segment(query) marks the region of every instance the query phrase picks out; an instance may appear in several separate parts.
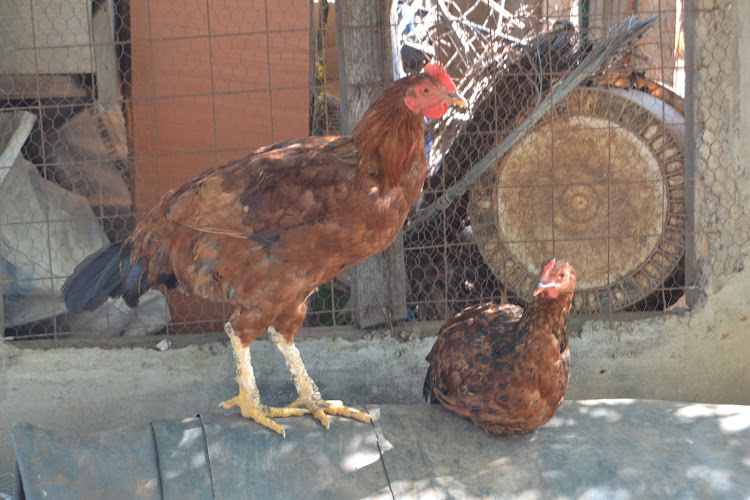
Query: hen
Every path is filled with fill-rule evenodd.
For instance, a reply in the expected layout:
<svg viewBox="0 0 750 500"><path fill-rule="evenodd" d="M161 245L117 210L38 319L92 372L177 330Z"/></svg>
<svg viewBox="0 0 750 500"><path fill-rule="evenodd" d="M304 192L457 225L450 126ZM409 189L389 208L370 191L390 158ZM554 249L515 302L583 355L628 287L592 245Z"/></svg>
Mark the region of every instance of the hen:
<svg viewBox="0 0 750 500"><path fill-rule="evenodd" d="M306 298L319 285L329 281L347 268L382 251L393 242L424 183L426 171L424 119L440 119L451 105L467 106L442 64L430 63L421 74L408 76L387 86L361 118L350 137L311 137L267 146L235 162L208 170L165 196L125 242L114 244L91 255L78 265L62 289L68 311L94 310L109 297L122 297L132 307L137 306L139 296L151 287L161 284L216 301L224 301L236 307L225 327L235 353L239 395L221 404L227 409L238 405L243 415L283 435L285 430L271 418L311 413L328 429L328 413L366 421L368 414L322 399L317 387L306 371L293 341L306 315ZM249 344L266 331L285 359L299 396L288 408L262 406L251 365Z"/></svg>
<svg viewBox="0 0 750 500"><path fill-rule="evenodd" d="M531 432L548 421L562 402L568 386L570 371L570 354L568 346L568 320L577 279L575 270L566 260L552 259L544 265L540 280L533 293L533 301L526 309L513 305L482 304L466 308L443 326L427 359L430 364L424 383L424 396L428 402L439 403L452 412L468 419L493 437L507 438Z"/></svg>

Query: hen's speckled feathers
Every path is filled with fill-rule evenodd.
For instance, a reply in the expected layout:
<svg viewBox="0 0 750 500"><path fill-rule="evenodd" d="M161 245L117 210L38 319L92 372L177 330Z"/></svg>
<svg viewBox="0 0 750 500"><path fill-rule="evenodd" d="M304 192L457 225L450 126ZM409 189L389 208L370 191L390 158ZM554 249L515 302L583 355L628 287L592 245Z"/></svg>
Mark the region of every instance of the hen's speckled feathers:
<svg viewBox="0 0 750 500"><path fill-rule="evenodd" d="M490 303L468 307L443 326L436 342L427 359L430 364L424 384L424 395L428 402L438 402L451 411L470 420L493 436L505 438L530 432L547 422L559 407L567 390L570 372L570 358L567 323L576 282L575 270L564 260L552 260L545 267L533 301L526 310L514 305L498 305Z"/></svg>

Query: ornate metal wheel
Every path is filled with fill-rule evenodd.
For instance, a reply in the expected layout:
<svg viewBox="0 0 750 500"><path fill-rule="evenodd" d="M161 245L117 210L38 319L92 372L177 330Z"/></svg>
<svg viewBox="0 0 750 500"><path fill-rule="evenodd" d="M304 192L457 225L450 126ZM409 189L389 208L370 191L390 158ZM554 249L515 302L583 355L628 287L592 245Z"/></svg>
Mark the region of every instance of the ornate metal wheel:
<svg viewBox="0 0 750 500"><path fill-rule="evenodd" d="M636 304L663 286L665 280L675 269L684 253L685 218L684 119L672 106L648 93L614 88L581 88L572 93L541 120L534 129L482 176L472 189L468 210L478 245L483 257L499 280L515 294L529 301L541 262L552 256L567 258L577 269L579 282L574 303L576 312L619 310Z"/></svg>

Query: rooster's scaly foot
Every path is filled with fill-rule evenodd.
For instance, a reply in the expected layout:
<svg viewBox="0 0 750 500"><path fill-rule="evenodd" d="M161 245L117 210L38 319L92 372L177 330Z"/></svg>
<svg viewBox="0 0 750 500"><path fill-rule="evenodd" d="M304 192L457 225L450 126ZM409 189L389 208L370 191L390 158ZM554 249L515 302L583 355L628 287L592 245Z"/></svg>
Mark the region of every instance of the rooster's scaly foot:
<svg viewBox="0 0 750 500"><path fill-rule="evenodd" d="M288 406L291 409L304 409L308 411L327 429L331 426L327 415L333 415L355 419L361 422L374 419L373 416L356 409L343 405L342 401L335 400L313 399L304 399L300 397Z"/></svg>
<svg viewBox="0 0 750 500"><path fill-rule="evenodd" d="M299 416L311 413L307 408L299 407L286 407L282 408L272 407L260 404L254 404L241 390L239 395L221 403L220 406L226 409L238 406L243 417L251 419L269 429L285 437L285 432L283 428L271 418L281 418L293 416Z"/></svg>

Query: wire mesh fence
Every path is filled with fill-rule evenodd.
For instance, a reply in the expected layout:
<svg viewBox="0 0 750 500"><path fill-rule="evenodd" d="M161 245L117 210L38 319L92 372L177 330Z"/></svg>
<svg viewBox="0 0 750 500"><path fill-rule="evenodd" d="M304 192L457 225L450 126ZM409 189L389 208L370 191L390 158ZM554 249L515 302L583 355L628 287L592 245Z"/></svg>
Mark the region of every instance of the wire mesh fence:
<svg viewBox="0 0 750 500"><path fill-rule="evenodd" d="M417 71L430 59L442 60L472 106L428 125L428 178L403 230L405 275L387 275L390 285L405 289L405 314L388 320L443 320L468 305L489 300L525 303L542 262L553 255L570 259L579 271L575 311L582 314L664 310L680 306L687 286L685 253L690 208L686 169L685 70L684 11L681 0L629 1L577 0L395 0L389 25L395 77ZM301 0L270 2L105 0L56 0L45 3L9 0L0 19L0 125L4 148L0 170L0 251L5 337L217 332L233 307L170 291L149 290L136 311L115 300L93 313L68 314L59 298L61 284L81 259L109 242L124 240L162 195L205 170L243 156L260 146L297 137L341 134L338 45L334 4ZM594 41L604 39L612 27L631 15L659 14L659 22L630 50L556 104L512 149L492 159L492 166L468 191L426 221L422 215L531 112L556 83L576 69ZM355 317L349 273L345 273L309 296L308 326L336 326L352 323Z"/></svg>

